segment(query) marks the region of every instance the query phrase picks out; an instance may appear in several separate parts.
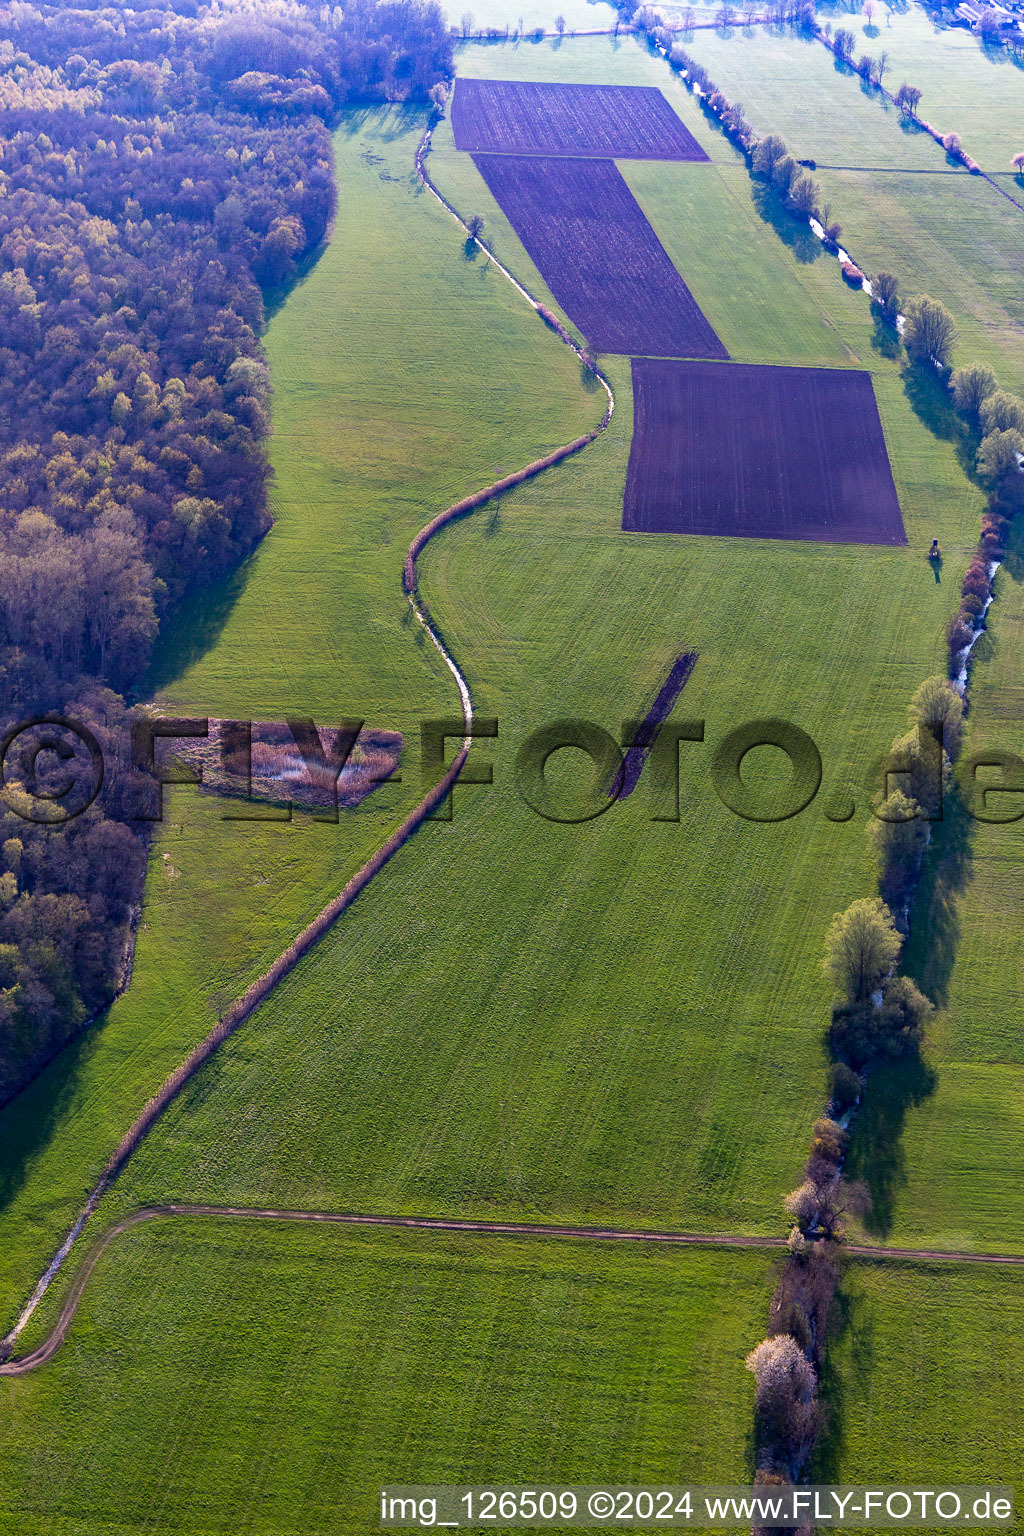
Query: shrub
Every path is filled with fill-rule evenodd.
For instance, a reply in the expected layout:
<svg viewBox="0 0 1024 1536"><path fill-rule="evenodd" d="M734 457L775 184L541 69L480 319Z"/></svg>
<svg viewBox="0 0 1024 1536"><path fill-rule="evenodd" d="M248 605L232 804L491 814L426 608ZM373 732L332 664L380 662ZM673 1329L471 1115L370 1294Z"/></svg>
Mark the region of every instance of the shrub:
<svg viewBox="0 0 1024 1536"><path fill-rule="evenodd" d="M841 1273L841 1254L837 1243L826 1240L809 1245L801 1267L801 1281L804 1304L816 1338L817 1352L822 1352L827 1331L828 1317Z"/></svg>
<svg viewBox="0 0 1024 1536"><path fill-rule="evenodd" d="M859 1099L862 1087L859 1075L843 1062L836 1062L831 1069L829 1082L831 1101L840 1114L854 1105Z"/></svg>
<svg viewBox="0 0 1024 1536"><path fill-rule="evenodd" d="M958 134L954 132L949 132L941 137L941 143L943 148L952 156L959 158L961 154L961 141Z"/></svg>
<svg viewBox="0 0 1024 1536"><path fill-rule="evenodd" d="M908 978L896 977L885 983L881 1008L868 1004L845 1005L834 1009L829 1043L834 1053L856 1069L881 1056L898 1057L915 1053L919 1048L925 1024L933 1011L932 1005Z"/></svg>
<svg viewBox="0 0 1024 1536"><path fill-rule="evenodd" d="M983 403L995 393L997 387L995 374L989 366L976 364L954 371L950 383L955 409L969 419L977 422Z"/></svg>
<svg viewBox="0 0 1024 1536"><path fill-rule="evenodd" d="M1009 533L1010 525L1010 520L992 506L983 516L981 534L982 541L993 539L1000 545L1004 545Z"/></svg>
<svg viewBox="0 0 1024 1536"><path fill-rule="evenodd" d="M868 838L876 863L881 894L886 903L898 907L905 905L918 873L921 862L930 840L930 827L917 802L899 790L894 790L879 807L868 827Z"/></svg>
<svg viewBox="0 0 1024 1536"><path fill-rule="evenodd" d="M865 278L865 273L851 261L842 261L841 266L842 276L849 285L855 288L862 288Z"/></svg>
<svg viewBox="0 0 1024 1536"><path fill-rule="evenodd" d="M806 1178L802 1183L785 1197L783 1205L802 1233L812 1228L816 1222L821 1199L818 1187L810 1178Z"/></svg>
<svg viewBox="0 0 1024 1536"><path fill-rule="evenodd" d="M968 622L973 622L981 618L985 611L985 604L981 598L972 593L968 593L962 599L960 607L961 616Z"/></svg>
<svg viewBox="0 0 1024 1536"><path fill-rule="evenodd" d="M952 316L941 303L925 294L908 301L905 309L906 321L903 338L908 355L917 363L929 363L943 369L949 366L956 333L955 323Z"/></svg>
<svg viewBox="0 0 1024 1536"><path fill-rule="evenodd" d="M908 718L910 725L925 726L942 745L945 752L952 761L957 757L962 740L964 707L962 698L946 679L937 674L923 680L916 690L908 707Z"/></svg>
<svg viewBox="0 0 1024 1536"><path fill-rule="evenodd" d="M879 897L856 900L845 912L836 914L826 936L826 950L823 966L838 992L851 1003L865 1003L893 968L898 958L902 942L894 924L890 910Z"/></svg>
<svg viewBox="0 0 1024 1536"><path fill-rule="evenodd" d="M977 470L983 482L993 489L997 489L1012 476L1019 473L1019 458L1024 452L1024 435L1017 429L993 430L983 438L977 457Z"/></svg>
<svg viewBox="0 0 1024 1536"><path fill-rule="evenodd" d="M883 1006L881 1012L881 1032L884 1050L891 1056L904 1055L918 1049L927 1023L934 1012L934 1006L909 977L893 977L883 988Z"/></svg>
<svg viewBox="0 0 1024 1536"><path fill-rule="evenodd" d="M950 624L948 632L948 646L950 658L951 670L957 664L960 653L972 643L975 632L972 626L968 624L958 612Z"/></svg>
<svg viewBox="0 0 1024 1536"><path fill-rule="evenodd" d="M847 1134L835 1121L825 1115L816 1120L812 1129L811 1156L825 1159L838 1169L845 1154L847 1142Z"/></svg>
<svg viewBox="0 0 1024 1536"><path fill-rule="evenodd" d="M1024 403L1016 396L1006 391L997 390L989 394L981 404L979 410L979 417L983 433L987 435L995 431L1012 430L1024 434Z"/></svg>
<svg viewBox="0 0 1024 1536"><path fill-rule="evenodd" d="M981 560L973 560L969 566L962 583L962 589L963 594L974 593L984 599L991 595L991 583L985 563Z"/></svg>

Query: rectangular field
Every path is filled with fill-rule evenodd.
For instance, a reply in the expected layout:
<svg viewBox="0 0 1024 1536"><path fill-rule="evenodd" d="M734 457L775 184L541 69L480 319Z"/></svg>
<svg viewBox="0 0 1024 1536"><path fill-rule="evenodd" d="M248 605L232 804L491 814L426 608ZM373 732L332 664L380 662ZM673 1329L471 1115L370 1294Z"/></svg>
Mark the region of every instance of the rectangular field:
<svg viewBox="0 0 1024 1536"><path fill-rule="evenodd" d="M704 316L613 162L486 155L473 157L477 167L558 302L595 349L604 353L726 359L729 355Z"/></svg>
<svg viewBox="0 0 1024 1536"><path fill-rule="evenodd" d="M656 87L572 84L460 78L456 84L450 113L457 149L477 153L704 161L709 158Z"/></svg>
<svg viewBox="0 0 1024 1536"><path fill-rule="evenodd" d="M740 1481L745 1472L751 1389L741 1358L762 1324L773 1261L766 1252L657 1250L647 1245L501 1240L248 1222L170 1220L125 1233L100 1260L66 1344L51 1365L19 1381L0 1380L3 1445L0 1528L6 1536L374 1536L380 1531L379 1490L384 1483L502 1479L663 1480Z"/></svg>
<svg viewBox="0 0 1024 1536"><path fill-rule="evenodd" d="M632 365L636 419L621 523L626 531L902 545L906 538L869 372L858 370L767 367L745 364L682 363L635 358Z"/></svg>

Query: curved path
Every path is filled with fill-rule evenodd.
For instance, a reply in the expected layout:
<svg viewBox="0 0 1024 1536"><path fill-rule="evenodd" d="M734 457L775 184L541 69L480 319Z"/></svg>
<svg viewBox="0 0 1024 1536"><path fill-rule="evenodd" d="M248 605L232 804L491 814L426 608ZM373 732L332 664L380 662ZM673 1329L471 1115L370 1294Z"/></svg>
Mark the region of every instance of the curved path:
<svg viewBox="0 0 1024 1536"><path fill-rule="evenodd" d="M19 1377L52 1360L66 1339L89 1280L100 1258L115 1239L133 1226L161 1217L212 1217L262 1221L367 1226L498 1237L558 1238L582 1241L648 1243L678 1246L786 1250L786 1239L776 1237L530 1223L492 1221L452 1217L419 1217L388 1214L336 1212L171 1203L140 1208L110 1227L89 1252L64 1303L54 1329L42 1344L21 1358L0 1363L0 1376ZM844 1250L852 1256L873 1259L1024 1265L1024 1255L1011 1255L849 1245Z"/></svg>
<svg viewBox="0 0 1024 1536"><path fill-rule="evenodd" d="M228 1008L214 1030L198 1044L145 1105L109 1159L72 1228L58 1248L10 1332L0 1342L0 1362L9 1358L23 1329L66 1260L94 1210L141 1141L203 1064L252 1014L302 958L334 924L403 845L443 801L462 772L472 740L473 702L469 686L419 596L416 564L419 553L442 527L584 448L606 429L614 409L614 396L606 378L595 370L608 398L602 421L589 433L447 508L421 529L409 546L403 569L403 586L416 618L429 637L458 687L465 734L458 753L441 779L409 813L397 829L240 998ZM423 163L430 148L431 130L426 128L415 156L416 170L423 183L465 230L466 224L430 180ZM495 265L537 311L541 306L489 250ZM582 350L568 333L559 328L560 339L582 358Z"/></svg>

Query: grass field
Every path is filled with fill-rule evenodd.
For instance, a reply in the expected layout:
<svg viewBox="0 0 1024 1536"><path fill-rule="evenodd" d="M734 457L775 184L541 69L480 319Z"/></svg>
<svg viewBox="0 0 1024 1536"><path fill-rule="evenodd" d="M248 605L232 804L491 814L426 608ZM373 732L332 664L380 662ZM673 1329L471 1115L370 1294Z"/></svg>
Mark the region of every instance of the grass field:
<svg viewBox="0 0 1024 1536"><path fill-rule="evenodd" d="M910 4L904 9L879 7L871 27L862 14L836 11L831 17L835 26L842 26L855 33L855 57L866 51L876 57L884 50L889 58L889 71L885 77L885 87L894 93L903 79L923 90L919 113L943 132L957 132L969 153L990 173L1010 173L1012 157L1024 147L1020 110L1021 93L1024 88L1024 67L1003 47L988 47L966 29L936 26L920 4Z"/></svg>
<svg viewBox="0 0 1024 1536"><path fill-rule="evenodd" d="M884 175L826 171L818 173L824 195L830 199L853 257L867 271L889 270L898 276L904 295L925 292L942 301L956 317L958 333L955 355L958 362L989 362L1005 388L1024 392L1024 213L1005 200L989 184L975 177Z"/></svg>
<svg viewBox="0 0 1024 1536"><path fill-rule="evenodd" d="M791 28L745 27L697 31L682 36L683 46L705 65L715 83L731 100L741 102L749 120L759 133L777 132L783 136L795 156L815 159L821 165L938 171L947 167L944 153L924 131L902 119L898 109L886 103L847 66L841 65L821 43ZM877 55L886 41L882 38L869 50Z"/></svg>
<svg viewBox="0 0 1024 1536"><path fill-rule="evenodd" d="M419 796L418 721L456 708L455 690L432 648L418 643L399 581L405 548L414 531L452 500L582 431L600 417L602 406L579 387L578 366L493 269L486 274L465 261L457 230L431 197L420 194L410 166L420 118L354 114L339 139L340 211L335 239L267 335L275 385L273 454L275 526L233 591L207 594L172 633L159 660L163 702L190 712L278 719L286 710L310 714L322 723L356 714L407 733L402 785L380 789L335 828L297 814L294 826L222 822L224 802L188 791L169 793L167 819L152 856L132 987L110 1014L0 1115L4 1150L1 1223L0 1314L13 1315L124 1129L167 1074L214 1024L213 994L238 995L390 832ZM374 302L364 300L371 270Z"/></svg>
<svg viewBox="0 0 1024 1536"><path fill-rule="evenodd" d="M840 1292L845 1318L831 1343L824 1384L831 1408L831 1427L820 1449L814 1471L815 1481L931 1488L969 1484L1012 1484L1017 1480L1023 1452L1024 1367L1016 1343L1024 1331L1024 1293L1015 1272L945 1264L864 1264L850 1264ZM1019 1507L1014 1529L1023 1527Z"/></svg>
<svg viewBox="0 0 1024 1536"><path fill-rule="evenodd" d="M0 1530L21 1536L105 1536L143 1529L154 1536L250 1532L250 1536L309 1536L379 1530L379 1491L384 1484L564 1481L739 1481L746 1475L752 1383L741 1361L762 1320L772 1261L760 1254L662 1250L556 1241L526 1242L388 1232L358 1233L222 1221L178 1219L132 1230L105 1254L68 1340L51 1366L34 1376L0 1383L5 1473L0 1488Z"/></svg>
<svg viewBox="0 0 1024 1536"><path fill-rule="evenodd" d="M1020 1252L1024 1245L1024 1204L1021 1200L1019 1171L1024 1161L1024 1039L1019 1025L1024 1009L1024 900L1020 892L1021 822L1002 825L972 823L962 852L925 886L916 967L921 983L945 1005L934 1026L927 1059L935 1080L916 1084L897 1077L888 1093L880 1088L854 1141L855 1158L902 1131L888 1170L877 1233L895 1244L932 1245ZM997 578L997 600L973 670L967 752L995 749L1021 753L1022 692L1019 639L1024 621L1024 571L1019 534ZM999 812L1013 808L1005 797L993 803Z"/></svg>
<svg viewBox="0 0 1024 1536"><path fill-rule="evenodd" d="M1006 388L1024 390L1024 303L1021 280L1024 263L1024 215L987 183L955 169L929 137L900 119L900 114L834 60L822 45L799 35L754 28L727 34L701 30L687 45L729 97L740 100L758 132L779 131L796 154L818 160L817 178L843 230L843 243L866 272L893 271L906 295L925 292L943 301L955 315L959 332L957 360L990 362ZM876 54L907 29L915 36L930 25L915 5L906 15L896 14L877 40L865 39L866 48ZM975 108L979 117L1013 128L1009 98L998 95ZM952 31L941 36L956 39L957 62L979 55L983 71L992 69L974 40ZM1008 66L1011 95L1018 92L1019 71ZM960 76L946 74L950 90L961 92ZM1000 183L1011 189L1013 177Z"/></svg>
<svg viewBox="0 0 1024 1536"><path fill-rule="evenodd" d="M603 0L556 0L479 0L470 11L473 19L471 30L494 28L516 32L540 27L554 32L555 17L561 14L569 31L578 30L606 29L615 26L617 12ZM462 11L457 14L453 10L450 15L453 22L461 26Z"/></svg>
<svg viewBox="0 0 1024 1536"><path fill-rule="evenodd" d="M912 545L905 551L620 535L619 521L629 435L628 368L611 362L618 406L612 429L583 456L445 535L422 559L422 585L483 709L501 717L494 788L457 791L454 824L427 829L198 1082L140 1153L117 1196L124 1203L164 1196L242 1201L272 1197L308 1204L498 1212L772 1230L821 1098L825 984L817 969L821 937L831 913L871 881L860 823L831 824L818 808L792 822L756 827L726 813L701 777L699 748L683 770L684 823L652 825L645 792L583 827L551 826L526 809L511 787L515 749L535 725L573 714L611 726L643 705L682 646L702 652L676 717L706 716L709 744L750 713L783 714L814 733L826 761L826 790L859 788L865 765L895 732L916 681L937 666L952 587L937 587L920 553L934 528L947 544L950 580L977 526L978 498L908 404L897 369L873 352L866 307L825 263L801 264L760 218L731 168L701 166L701 224L671 221L674 254L712 321L742 336L747 312L756 351L783 360L788 323L798 358L819 361L871 363ZM705 257L698 273L686 260L708 226L752 249L739 283ZM680 197L679 167L645 168L644 205L653 211L662 185ZM576 44L579 78L594 78L605 45ZM775 287L792 301L770 327L765 318ZM633 73L647 79L656 65L633 44ZM458 202L440 148L433 172ZM487 68L522 55L489 49ZM647 920L655 892L661 919Z"/></svg>
<svg viewBox="0 0 1024 1536"><path fill-rule="evenodd" d="M160 1198L666 1224L713 1230L775 1231L824 1097L822 935L833 912L872 887L864 831L866 768L902 725L913 687L944 664L944 630L977 530L982 500L962 476L953 442L934 436L935 401L877 349L865 299L842 286L835 264L759 200L743 168L658 61L630 40L460 49L460 66L478 73L661 84L720 165L628 165L629 183L715 329L739 360L870 367L910 543L902 550L621 534L619 524L631 425L628 362L606 360L618 404L610 430L583 454L442 534L420 560L421 587L484 712L500 717L493 787L457 789L453 823L426 827L183 1094L132 1162L97 1219ZM593 1256L588 1268L550 1248L469 1250L402 1237L256 1233L180 1223L137 1231L106 1255L67 1351L37 1377L3 1386L16 1436L10 1500L19 1536L139 1528L174 1531L360 1529L338 1503L400 1469L490 1475L500 1449L504 1475L631 1469L709 1479L746 1468L750 1387L739 1360L764 1327L770 1267L761 1256ZM454 713L454 690L407 623L398 580L408 536L447 502L591 426L604 407L569 355L411 177L418 118L359 113L336 138L341 215L330 249L271 324L278 524L226 608L183 630L164 698L216 714L355 713L412 734L422 713ZM208 991L284 943L419 791L415 751L398 788L378 792L350 824L239 832L179 794L153 860L139 969L128 998L82 1053L41 1127L22 1104L6 1117L28 1149L2 1219L4 1309L14 1312L112 1142L171 1061L209 1026ZM574 715L609 727L644 709L682 648L701 652L674 718L706 717L706 744L683 750L681 823L654 822L648 786L596 821L558 826L530 812L513 790L515 751L534 727ZM813 734L826 764L822 795L802 817L770 825L739 821L716 800L705 773L713 746L740 721L776 714ZM499 256L544 292L467 157L457 158L442 129L430 168L448 197L484 215ZM535 1382L557 1356L551 1416L536 1412ZM567 794L579 783L579 760L566 753L555 776ZM51 1322L65 1278L38 1312L26 1344ZM933 534L947 554L940 585L923 557ZM439 1340L455 1329L457 1358L438 1379ZM408 1297L416 1284L430 1300L421 1332ZM859 810L845 823L823 813L853 794ZM670 1290L686 1273L704 1277L679 1301ZM77 1483L79 1517L55 1513ZM778 785L762 758L750 777ZM217 928L208 913L234 891Z"/></svg>

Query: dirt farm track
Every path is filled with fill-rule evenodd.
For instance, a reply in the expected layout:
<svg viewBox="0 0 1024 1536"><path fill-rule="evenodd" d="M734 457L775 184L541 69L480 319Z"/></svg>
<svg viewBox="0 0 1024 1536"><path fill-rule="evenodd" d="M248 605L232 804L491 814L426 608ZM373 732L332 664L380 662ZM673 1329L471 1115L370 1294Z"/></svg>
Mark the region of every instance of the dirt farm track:
<svg viewBox="0 0 1024 1536"><path fill-rule="evenodd" d="M90 1251L62 1308L56 1324L45 1342L23 1357L0 1364L0 1376L22 1376L51 1360L66 1340L91 1274L105 1251L116 1238L131 1227L159 1218L204 1218L372 1226L458 1234L514 1238L556 1238L580 1241L643 1243L693 1247L771 1249L784 1251L787 1243L781 1238L733 1234L703 1234L488 1221L442 1217L423 1217L370 1213L282 1210L209 1205L169 1204L141 1208L109 1228ZM844 1250L855 1258L1024 1265L1024 1255L1012 1255L877 1247L851 1244Z"/></svg>

